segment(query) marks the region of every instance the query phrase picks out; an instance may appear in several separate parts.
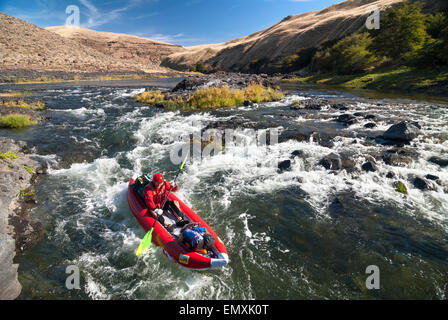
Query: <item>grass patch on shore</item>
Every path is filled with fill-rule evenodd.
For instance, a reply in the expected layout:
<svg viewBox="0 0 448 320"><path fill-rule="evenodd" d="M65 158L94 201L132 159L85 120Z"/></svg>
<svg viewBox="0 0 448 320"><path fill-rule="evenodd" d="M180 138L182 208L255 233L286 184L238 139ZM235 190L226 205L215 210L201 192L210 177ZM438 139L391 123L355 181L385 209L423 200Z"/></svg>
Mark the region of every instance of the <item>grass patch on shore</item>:
<svg viewBox="0 0 448 320"><path fill-rule="evenodd" d="M0 154L0 160L6 160L4 159L14 160L18 158L18 157L15 153L11 152L5 152L7 153Z"/></svg>
<svg viewBox="0 0 448 320"><path fill-rule="evenodd" d="M35 169L34 169L31 167L24 165L23 166L23 167L28 173L33 174L35 173Z"/></svg>
<svg viewBox="0 0 448 320"><path fill-rule="evenodd" d="M46 83L69 82L96 81L129 80L154 79L173 78L184 77L190 74L186 73L179 73L169 74L159 74L129 75L109 75L89 77L85 77L77 75L71 76L65 79L61 78L51 78L44 76L36 78L24 78L20 77L14 78L7 78L2 81L7 83L20 84L33 84Z"/></svg>
<svg viewBox="0 0 448 320"><path fill-rule="evenodd" d="M399 68L377 70L376 72L353 75L339 75L331 73L314 75L306 77L297 77L283 80L284 83L292 83L313 84L335 86L351 89L368 89L385 91L398 90L424 89L437 84L439 82L448 80L448 67L440 68L422 70L404 66Z"/></svg>
<svg viewBox="0 0 448 320"><path fill-rule="evenodd" d="M37 124L37 121L31 120L29 116L25 115L15 114L11 114L13 115L8 115L0 119L0 123L5 127L10 128L24 128Z"/></svg>
<svg viewBox="0 0 448 320"><path fill-rule="evenodd" d="M153 105L163 104L166 109L171 110L205 110L243 105L245 101L249 101L253 103L257 103L274 101L278 101L284 98L284 94L278 90L270 88L265 88L258 84L254 83L242 90L236 89L231 89L228 87L219 88L215 87L195 90L197 91L186 100L178 100L166 99L165 94L158 90L149 90L135 97L136 101L141 103Z"/></svg>
<svg viewBox="0 0 448 320"><path fill-rule="evenodd" d="M45 103L41 101L37 101L27 102L23 100L19 99L17 100L8 100L0 101L0 106L13 107L17 107L25 109L31 109L37 111L43 111L45 108Z"/></svg>
<svg viewBox="0 0 448 320"><path fill-rule="evenodd" d="M32 190L27 191L27 188L24 188L20 190L20 196L23 197L33 197L35 193L34 190L30 189Z"/></svg>
<svg viewBox="0 0 448 320"><path fill-rule="evenodd" d="M30 91L24 91L22 92L18 91L14 91L10 90L6 92L0 92L0 97L4 97L8 98L13 97L28 97L32 95L32 92Z"/></svg>

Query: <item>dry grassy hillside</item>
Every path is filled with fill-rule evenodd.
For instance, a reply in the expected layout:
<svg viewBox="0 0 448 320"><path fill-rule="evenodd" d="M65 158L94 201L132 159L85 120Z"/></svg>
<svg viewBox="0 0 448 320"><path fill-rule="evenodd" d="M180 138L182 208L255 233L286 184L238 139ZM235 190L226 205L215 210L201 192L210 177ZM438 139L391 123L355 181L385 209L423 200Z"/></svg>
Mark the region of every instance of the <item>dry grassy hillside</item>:
<svg viewBox="0 0 448 320"><path fill-rule="evenodd" d="M47 27L46 29L56 33L62 37L76 41L86 46L94 49L107 55L125 62L138 64L141 69L146 72L153 72L157 71L164 72L171 71L164 68L160 67L161 61L169 55L184 50L181 46L166 43L130 35L96 31L83 28L76 28L63 26Z"/></svg>
<svg viewBox="0 0 448 320"><path fill-rule="evenodd" d="M171 54L162 64L169 67L183 70L187 69L201 61L213 66L219 66L226 71L239 70L248 71L250 61L267 59L269 63L266 67L280 61L284 57L291 54L299 48L315 47L327 40L340 38L359 29L365 22L368 15L366 11L369 6L375 5L383 9L404 0L349 0L329 7L324 10L289 16L278 23L269 28L245 37L233 40L226 43L188 47L185 51Z"/></svg>
<svg viewBox="0 0 448 320"><path fill-rule="evenodd" d="M38 27L32 24L5 14L0 13L0 70L13 70L18 69L40 71L38 72L53 71L78 72L137 72L142 71L136 64L118 60L86 46L84 46L72 40L64 38L53 32Z"/></svg>

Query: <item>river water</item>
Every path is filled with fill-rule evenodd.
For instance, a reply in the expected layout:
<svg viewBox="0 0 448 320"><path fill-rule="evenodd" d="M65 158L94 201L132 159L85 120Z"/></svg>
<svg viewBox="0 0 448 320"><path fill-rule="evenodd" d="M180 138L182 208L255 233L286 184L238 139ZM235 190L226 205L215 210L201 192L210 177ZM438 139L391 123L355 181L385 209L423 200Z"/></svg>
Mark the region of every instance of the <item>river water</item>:
<svg viewBox="0 0 448 320"><path fill-rule="evenodd" d="M149 86L172 87L177 80L167 79L155 81L114 82L108 83L34 85L18 89L32 90L34 96L46 102L49 121L25 130L0 130L0 135L27 141L50 165L49 174L38 179L35 189L38 202L32 213L33 219L43 224L45 237L14 259L19 265L19 280L23 287L20 299L398 299L446 299L448 291L448 169L426 161L432 156L446 157L448 153L448 121L447 104L392 98L370 103L354 94L335 91L294 90L281 102L202 113L169 112L135 103L132 98ZM173 178L178 170L169 157L179 135L194 132L215 121L230 122L239 119L256 127L311 134L309 139L285 140L262 151L256 146L236 146L233 151L188 164L178 179L180 189L177 194L213 228L227 246L230 263L222 269L200 272L185 269L170 262L156 246L138 260L134 253L145 233L128 208L126 194L129 178L145 173L163 172L167 178ZM378 171L352 174L342 171L330 172L317 163L329 153L348 154L360 169L368 154L373 155L391 148L373 143L362 143L385 131L392 123L403 119L417 121L422 125L422 133L407 149L417 154L405 165L388 165L378 160ZM349 112L331 109L298 113L288 107L291 102L310 98L343 98L352 101ZM331 119L343 113L366 112L375 115L377 127L369 130L363 127L367 120L347 127ZM442 183L427 191L416 189L410 181L416 176L423 177L428 174L436 175ZM65 287L66 267L76 265L81 273L80 290L69 290ZM379 266L381 290L368 290L365 284L367 277L366 268L371 265ZM291 159L291 169L282 172L267 163L275 163ZM400 180L407 184L409 195L395 192L394 180ZM318 143L315 134L331 137L331 144ZM301 151L302 157L290 156L296 149ZM388 172L394 172L396 179L385 178Z"/></svg>

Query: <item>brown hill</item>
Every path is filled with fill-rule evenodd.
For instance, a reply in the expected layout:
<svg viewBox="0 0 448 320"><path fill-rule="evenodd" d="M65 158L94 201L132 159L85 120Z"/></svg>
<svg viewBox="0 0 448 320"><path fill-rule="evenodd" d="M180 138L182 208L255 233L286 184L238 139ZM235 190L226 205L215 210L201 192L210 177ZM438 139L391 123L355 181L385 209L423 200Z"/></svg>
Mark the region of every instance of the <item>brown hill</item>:
<svg viewBox="0 0 448 320"><path fill-rule="evenodd" d="M65 38L53 32L38 27L32 24L5 14L0 13L0 71L11 70L26 70L29 72L36 71L41 73L59 71L77 73L95 73L93 72L106 73L124 72L138 73L142 72L142 67L138 64L114 58L87 46L81 45L77 42L73 40Z"/></svg>
<svg viewBox="0 0 448 320"><path fill-rule="evenodd" d="M169 55L178 52L184 51L183 47L131 35L96 31L83 28L76 28L63 26L47 27L46 30L52 31L65 38L73 40L85 46L92 48L109 56L125 62L134 63L138 65L144 72L165 71L170 71L160 66L161 62Z"/></svg>
<svg viewBox="0 0 448 320"><path fill-rule="evenodd" d="M264 69L268 70L271 66L281 61L283 57L291 54L299 48L305 48L316 47L326 40L338 39L359 29L365 22L368 15L367 8L373 5L383 9L404 0L349 0L331 6L323 10L296 15L291 15L269 28L245 37L218 44L187 47L185 51L171 54L168 58L163 61L162 65L176 69L185 70L199 62L205 62L212 66L218 66L225 71L249 71L250 62L256 60L265 61Z"/></svg>

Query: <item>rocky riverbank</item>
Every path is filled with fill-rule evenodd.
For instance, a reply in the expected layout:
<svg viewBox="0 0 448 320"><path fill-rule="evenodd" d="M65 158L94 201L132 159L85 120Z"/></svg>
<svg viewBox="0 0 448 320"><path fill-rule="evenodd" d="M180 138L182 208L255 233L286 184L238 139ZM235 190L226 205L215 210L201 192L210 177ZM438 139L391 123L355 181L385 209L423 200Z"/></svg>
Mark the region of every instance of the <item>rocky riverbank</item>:
<svg viewBox="0 0 448 320"><path fill-rule="evenodd" d="M37 223L31 222L29 209L36 201L32 187L37 175L46 173L47 167L46 163L38 157L29 153L29 149L25 142L16 142L10 139L0 138L0 250L0 300L7 299L14 299L20 294L21 286L18 281L17 274L18 265L13 263L13 259L17 251L22 251L32 242L37 238L41 236L42 232Z"/></svg>

